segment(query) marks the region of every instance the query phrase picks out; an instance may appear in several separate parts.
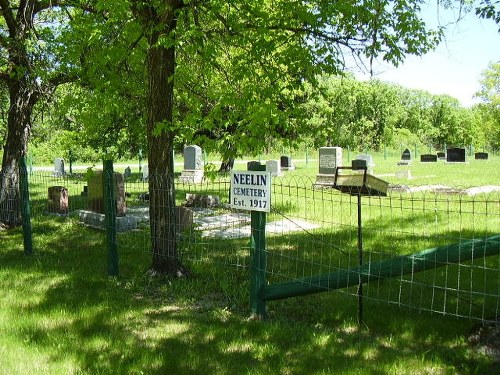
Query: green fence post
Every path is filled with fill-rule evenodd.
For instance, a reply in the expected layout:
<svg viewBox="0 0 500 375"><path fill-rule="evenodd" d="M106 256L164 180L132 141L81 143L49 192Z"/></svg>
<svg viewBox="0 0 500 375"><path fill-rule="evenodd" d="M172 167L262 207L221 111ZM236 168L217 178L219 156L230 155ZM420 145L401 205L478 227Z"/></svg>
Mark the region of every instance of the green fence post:
<svg viewBox="0 0 500 375"><path fill-rule="evenodd" d="M27 171L26 157L22 157L20 161L20 183L21 205L21 214L23 231L24 251L26 255L30 255L33 253L32 234L30 211L29 190L28 172Z"/></svg>
<svg viewBox="0 0 500 375"><path fill-rule="evenodd" d="M266 213L258 211L251 211L251 233L250 256L250 304L252 317L259 320L265 319L266 315L266 305L265 300L260 297L261 288L266 284L265 272L266 274L266 241L265 237ZM255 163L255 164L249 166L248 170L259 171L266 171L266 166Z"/></svg>
<svg viewBox="0 0 500 375"><path fill-rule="evenodd" d="M108 276L118 276L118 261L117 242L116 219L117 213L115 193L115 185L113 167L113 160L106 160L104 163L103 179L104 195L105 221L108 255Z"/></svg>

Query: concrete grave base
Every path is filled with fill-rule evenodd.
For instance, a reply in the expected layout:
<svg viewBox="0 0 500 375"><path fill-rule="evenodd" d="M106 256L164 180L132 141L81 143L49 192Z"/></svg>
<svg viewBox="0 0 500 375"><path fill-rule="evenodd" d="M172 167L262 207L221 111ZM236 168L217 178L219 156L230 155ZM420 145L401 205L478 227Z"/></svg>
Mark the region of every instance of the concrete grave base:
<svg viewBox="0 0 500 375"><path fill-rule="evenodd" d="M86 210L77 210L72 213L72 215L77 216L81 222L89 226L100 229L105 229L105 215L100 213L95 212ZM141 220L137 217L131 216L122 216L116 218L117 232L124 232L132 230L137 228L138 222Z"/></svg>

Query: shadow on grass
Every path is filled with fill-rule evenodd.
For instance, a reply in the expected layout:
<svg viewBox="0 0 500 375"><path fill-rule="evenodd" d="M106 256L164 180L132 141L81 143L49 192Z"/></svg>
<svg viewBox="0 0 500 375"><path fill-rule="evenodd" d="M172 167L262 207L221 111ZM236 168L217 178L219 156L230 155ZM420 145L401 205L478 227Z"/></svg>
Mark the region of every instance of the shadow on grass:
<svg viewBox="0 0 500 375"><path fill-rule="evenodd" d="M28 258L18 251L22 236L21 231L1 232L0 266L1 314L4 319L0 324L7 350L23 347L28 354L24 359L33 373L41 368L39 356L43 356L43 373L67 373L68 368L82 374L182 374L186 373L221 374L252 373L260 374L351 373L482 373L494 373L499 369L469 349L463 337L471 323L428 314L419 314L391 305L366 301L366 323L360 328L355 321L357 301L345 293L331 292L269 303L269 322L247 321L248 306L245 300L248 276L246 269L230 269L193 265L194 277L184 280L150 277L145 273L150 261L149 252L133 247L124 247L120 252L121 276L114 280L106 276L105 233L88 229L70 221L58 222L51 219L42 219L33 223L36 254Z"/></svg>

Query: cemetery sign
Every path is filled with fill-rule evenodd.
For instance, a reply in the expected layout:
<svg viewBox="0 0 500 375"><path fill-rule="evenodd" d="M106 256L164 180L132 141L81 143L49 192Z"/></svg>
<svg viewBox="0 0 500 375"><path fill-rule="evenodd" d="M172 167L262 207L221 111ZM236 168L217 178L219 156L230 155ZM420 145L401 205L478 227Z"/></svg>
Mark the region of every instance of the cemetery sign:
<svg viewBox="0 0 500 375"><path fill-rule="evenodd" d="M238 209L256 211L270 212L271 200L271 173L266 171L231 171L230 204L231 208Z"/></svg>

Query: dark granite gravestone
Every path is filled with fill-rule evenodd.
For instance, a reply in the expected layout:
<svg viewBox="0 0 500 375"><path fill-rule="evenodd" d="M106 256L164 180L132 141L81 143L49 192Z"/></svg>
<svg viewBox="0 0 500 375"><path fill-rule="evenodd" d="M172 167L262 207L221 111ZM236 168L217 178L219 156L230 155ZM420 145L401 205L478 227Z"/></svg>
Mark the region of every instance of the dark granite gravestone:
<svg viewBox="0 0 500 375"><path fill-rule="evenodd" d="M447 151L446 161L449 162L465 162L466 152L465 148L448 148Z"/></svg>
<svg viewBox="0 0 500 375"><path fill-rule="evenodd" d="M411 151L408 149L406 149L402 152L401 159L397 164L400 165L408 165L412 163L412 158Z"/></svg>
<svg viewBox="0 0 500 375"><path fill-rule="evenodd" d="M430 154L422 154L420 157L420 161L423 162L437 162L438 157L436 156L438 155Z"/></svg>
<svg viewBox="0 0 500 375"><path fill-rule="evenodd" d="M281 170L293 170L294 168L293 163L292 165L292 160L290 156L281 156L280 159L280 164Z"/></svg>
<svg viewBox="0 0 500 375"><path fill-rule="evenodd" d="M446 159L446 153L441 151L439 152L437 152L437 158L444 160Z"/></svg>
<svg viewBox="0 0 500 375"><path fill-rule="evenodd" d="M488 153L484 152L478 152L476 153L475 154L475 159L478 160L488 160L488 155L489 157Z"/></svg>
<svg viewBox="0 0 500 375"><path fill-rule="evenodd" d="M412 160L411 151L409 149L405 149L402 154L401 156L401 160L405 160L408 161Z"/></svg>

